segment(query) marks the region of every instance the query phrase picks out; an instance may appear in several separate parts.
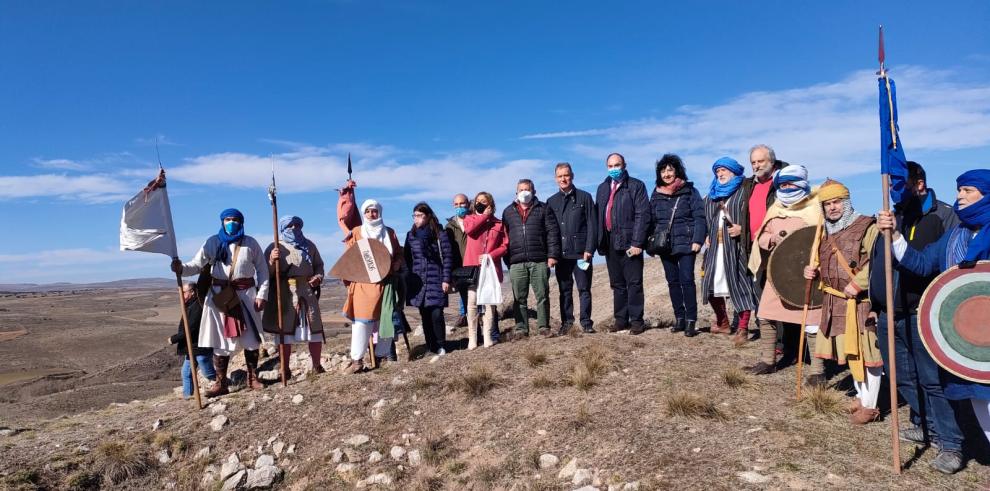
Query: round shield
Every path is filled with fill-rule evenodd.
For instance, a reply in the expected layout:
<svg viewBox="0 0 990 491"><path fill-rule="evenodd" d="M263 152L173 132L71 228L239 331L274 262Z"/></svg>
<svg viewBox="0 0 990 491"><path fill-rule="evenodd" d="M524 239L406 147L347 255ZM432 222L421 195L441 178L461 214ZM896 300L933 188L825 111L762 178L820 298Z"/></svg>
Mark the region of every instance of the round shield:
<svg viewBox="0 0 990 491"><path fill-rule="evenodd" d="M962 378L979 383L990 383L990 329L986 320L990 313L990 261L980 261L973 268L961 269L957 266L952 267L935 278L923 294L918 310L919 331L924 345L937 363L948 371Z"/></svg>
<svg viewBox="0 0 990 491"><path fill-rule="evenodd" d="M773 250L770 255L767 266L767 274L769 281L784 305L799 309L804 307L807 280L804 277L804 267L809 264L809 260L814 244L816 226L807 226L794 231L787 235ZM823 296L822 290L812 287L809 308L814 309L821 308Z"/></svg>

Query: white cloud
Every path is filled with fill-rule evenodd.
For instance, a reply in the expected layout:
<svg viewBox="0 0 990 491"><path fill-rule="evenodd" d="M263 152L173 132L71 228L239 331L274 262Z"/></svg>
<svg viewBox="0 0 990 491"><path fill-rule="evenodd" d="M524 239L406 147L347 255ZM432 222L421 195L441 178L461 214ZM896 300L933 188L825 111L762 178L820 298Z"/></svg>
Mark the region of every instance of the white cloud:
<svg viewBox="0 0 990 491"><path fill-rule="evenodd" d="M634 167L647 170L663 152L679 152L693 171L707 173L711 162L724 154L748 162L748 148L757 143L767 143L775 148L779 159L807 165L814 172L840 177L874 171L878 168L879 138L876 76L865 69L837 82L779 91L752 92L715 106L682 106L671 116L630 121L609 128L536 133L521 138L572 138L571 150L589 158L600 159L612 151L620 150ZM891 72L897 82L900 131L908 151L953 150L990 145L990 85L966 82L951 72L930 70L918 67L905 67Z"/></svg>
<svg viewBox="0 0 990 491"><path fill-rule="evenodd" d="M34 197L50 197L67 200L77 200L89 203L103 203L123 200L129 198L133 193L129 186L122 181L114 177L103 175L93 175L71 176L60 174L44 174L29 176L0 176L0 200L14 199Z"/></svg>
<svg viewBox="0 0 990 491"><path fill-rule="evenodd" d="M37 158L33 160L35 167L46 169L68 170L81 171L90 169L88 165L68 159L45 159Z"/></svg>

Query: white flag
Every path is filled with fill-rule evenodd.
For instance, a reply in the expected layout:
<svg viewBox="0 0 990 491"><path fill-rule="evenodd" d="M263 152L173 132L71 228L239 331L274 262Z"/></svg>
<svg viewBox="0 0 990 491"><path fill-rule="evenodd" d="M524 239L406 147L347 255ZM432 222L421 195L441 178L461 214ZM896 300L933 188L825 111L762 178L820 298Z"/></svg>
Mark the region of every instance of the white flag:
<svg viewBox="0 0 990 491"><path fill-rule="evenodd" d="M123 210L120 228L120 251L130 250L165 254L171 257L178 257L177 248L169 202L165 185L164 170L157 179L151 183L126 203Z"/></svg>

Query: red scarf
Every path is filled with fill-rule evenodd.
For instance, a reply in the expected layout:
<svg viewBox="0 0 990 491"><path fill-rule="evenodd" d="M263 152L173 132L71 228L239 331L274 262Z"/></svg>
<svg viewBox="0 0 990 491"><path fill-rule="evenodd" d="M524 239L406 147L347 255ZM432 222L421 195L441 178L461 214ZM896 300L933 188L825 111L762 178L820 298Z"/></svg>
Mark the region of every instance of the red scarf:
<svg viewBox="0 0 990 491"><path fill-rule="evenodd" d="M686 181L678 177L677 176L671 184L658 186L659 191L663 194L670 196L674 195L678 191L684 186L685 182Z"/></svg>

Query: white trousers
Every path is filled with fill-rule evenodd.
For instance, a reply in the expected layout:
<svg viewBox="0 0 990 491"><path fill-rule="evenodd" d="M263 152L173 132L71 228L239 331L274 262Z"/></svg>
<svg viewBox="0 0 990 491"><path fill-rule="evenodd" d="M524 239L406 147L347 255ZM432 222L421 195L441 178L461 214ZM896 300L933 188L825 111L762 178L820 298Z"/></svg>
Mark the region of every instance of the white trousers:
<svg viewBox="0 0 990 491"><path fill-rule="evenodd" d="M854 380L854 385L857 392L857 396L861 401L863 407L872 409L876 409L879 395L882 372L882 367L865 367L866 375L866 380L862 382L858 382Z"/></svg>
<svg viewBox="0 0 990 491"><path fill-rule="evenodd" d="M367 322L355 320L352 324L352 331L350 355L352 360L359 361L364 357L368 349L369 338L375 337L375 357L389 357L391 345L393 338L379 338L377 331L377 322Z"/></svg>

